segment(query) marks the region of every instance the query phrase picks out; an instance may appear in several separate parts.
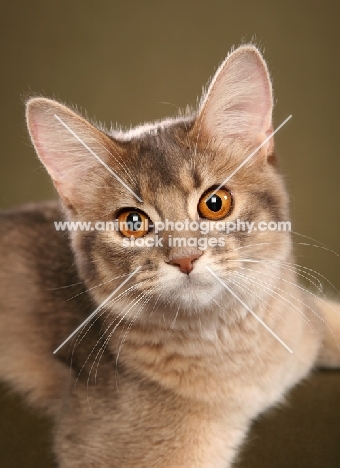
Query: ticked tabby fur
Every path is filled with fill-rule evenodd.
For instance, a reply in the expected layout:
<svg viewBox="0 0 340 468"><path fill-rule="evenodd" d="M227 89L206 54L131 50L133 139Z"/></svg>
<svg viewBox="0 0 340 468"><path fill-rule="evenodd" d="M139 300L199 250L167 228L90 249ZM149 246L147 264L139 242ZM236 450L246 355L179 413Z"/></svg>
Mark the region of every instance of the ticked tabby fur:
<svg viewBox="0 0 340 468"><path fill-rule="evenodd" d="M203 249L193 246L170 247L169 236L199 238L200 232L162 232L163 244L152 248L123 245L124 235L115 231L56 231L53 221L114 221L124 209L145 214L153 223L167 220L204 222L196 207L208 191L217 187L272 133L272 87L267 67L259 51L251 44L236 48L221 65L202 99L197 111L126 131L104 131L60 103L43 98L31 98L27 104L27 124L36 152L50 175L62 201L34 204L2 213L0 225L0 377L26 396L31 404L44 408L55 420L54 448L59 467L140 468L230 468L254 418L277 402L316 365L336 367L340 365L340 307L299 286L298 268L294 263L290 232L273 231L210 232L207 236L223 237L225 243ZM288 196L277 166L272 137L224 186L232 198L232 207L224 221L289 221ZM70 342L53 355L53 351L139 266L137 273L110 299ZM232 289L254 314L244 307L206 267ZM255 313L294 353L290 353L255 317ZM108 167L125 183L126 187L109 171ZM154 237L152 229L145 236Z"/></svg>

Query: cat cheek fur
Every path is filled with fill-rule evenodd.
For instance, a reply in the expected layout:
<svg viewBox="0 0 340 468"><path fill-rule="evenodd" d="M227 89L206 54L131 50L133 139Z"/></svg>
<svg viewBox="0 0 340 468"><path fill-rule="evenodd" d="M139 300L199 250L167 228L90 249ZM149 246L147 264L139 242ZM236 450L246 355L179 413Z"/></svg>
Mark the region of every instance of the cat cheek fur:
<svg viewBox="0 0 340 468"><path fill-rule="evenodd" d="M85 231L57 232L52 221L112 221L123 208L143 211L153 222L199 220L197 206L205 191L222 184L272 131L272 87L267 67L259 51L250 44L234 50L220 66L196 112L126 131L105 132L57 101L34 97L27 104L27 125L38 155L50 175L64 203L63 209L53 202L26 207L2 214L0 252L5 260L5 269L0 271L0 376L17 390L29 394L29 402L47 408L55 418L55 452L60 468L95 466L99 468L230 468L254 418L269 407L282 401L287 391L310 372L315 363L336 368L340 363L335 337L340 341L339 304L322 301L298 285L289 232L234 232L219 234L224 242L201 251L196 247L162 245L152 248L133 247L117 232ZM273 139L269 140L255 156L231 178L226 187L233 195L233 208L226 221L279 221L288 219L288 196L281 176L273 162ZM55 355L51 353L97 308L97 315L79 331L70 347L71 371L67 344ZM185 275L172 260L187 259L194 256L192 271ZM138 267L142 267L105 306L99 307ZM208 272L207 266L247 305L248 309ZM170 230L163 230L162 237L169 240ZM274 338L263 323L282 341ZM323 315L334 335L326 328ZM208 232L207 240L217 233ZM198 240L198 232L189 235Z"/></svg>

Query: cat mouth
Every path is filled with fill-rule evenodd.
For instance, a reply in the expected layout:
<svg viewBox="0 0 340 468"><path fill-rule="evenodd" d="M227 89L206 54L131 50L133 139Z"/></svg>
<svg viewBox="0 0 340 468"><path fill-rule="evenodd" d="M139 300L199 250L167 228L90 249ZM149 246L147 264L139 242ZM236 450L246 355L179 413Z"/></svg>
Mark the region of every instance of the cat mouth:
<svg viewBox="0 0 340 468"><path fill-rule="evenodd" d="M172 278L170 281L166 280L163 284L163 291L168 298L173 302L181 305L187 308L193 307L196 309L205 307L212 303L215 298L221 293L222 288L220 284L214 281L202 272L203 273L198 273L182 274L176 278Z"/></svg>
<svg viewBox="0 0 340 468"><path fill-rule="evenodd" d="M204 288L211 286L211 281L209 277L203 272L194 272L189 273L178 273L180 274L175 276L177 277L172 279L172 282L176 283L176 286L186 288L186 287L191 288L199 287Z"/></svg>

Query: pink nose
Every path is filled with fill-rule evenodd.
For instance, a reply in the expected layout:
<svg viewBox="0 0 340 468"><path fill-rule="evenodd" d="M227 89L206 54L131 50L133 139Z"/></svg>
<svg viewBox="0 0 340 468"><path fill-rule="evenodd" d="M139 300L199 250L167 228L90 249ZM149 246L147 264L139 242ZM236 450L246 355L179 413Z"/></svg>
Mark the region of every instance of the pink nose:
<svg viewBox="0 0 340 468"><path fill-rule="evenodd" d="M193 262L199 258L201 256L196 254L197 255L192 255L187 257L172 259L169 263L173 265L177 265L182 273L189 274L193 269Z"/></svg>

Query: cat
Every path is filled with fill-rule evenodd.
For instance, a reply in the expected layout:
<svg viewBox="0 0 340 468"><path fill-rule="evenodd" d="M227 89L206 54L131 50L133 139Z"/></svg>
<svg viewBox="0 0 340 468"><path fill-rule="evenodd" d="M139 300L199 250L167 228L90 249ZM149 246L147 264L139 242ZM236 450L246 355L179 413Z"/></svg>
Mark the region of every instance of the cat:
<svg viewBox="0 0 340 468"><path fill-rule="evenodd" d="M0 378L25 395L30 404L44 409L55 420L54 449L59 467L162 468L231 468L252 421L268 408L282 401L286 393L316 366L340 367L340 305L299 287L290 231L255 229L261 223L289 222L288 197L274 151L272 118L273 104L272 86L267 66L260 51L251 43L234 49L220 66L195 111L126 131L101 129L59 102L36 96L27 101L27 125L34 147L60 195L60 201L31 204L1 213L0 227ZM92 222L90 229L57 230L57 222ZM238 222L254 223L252 230L234 229ZM95 229L95 223L115 223L113 229ZM208 224L210 232L199 232Z"/></svg>

